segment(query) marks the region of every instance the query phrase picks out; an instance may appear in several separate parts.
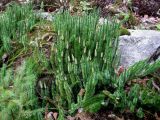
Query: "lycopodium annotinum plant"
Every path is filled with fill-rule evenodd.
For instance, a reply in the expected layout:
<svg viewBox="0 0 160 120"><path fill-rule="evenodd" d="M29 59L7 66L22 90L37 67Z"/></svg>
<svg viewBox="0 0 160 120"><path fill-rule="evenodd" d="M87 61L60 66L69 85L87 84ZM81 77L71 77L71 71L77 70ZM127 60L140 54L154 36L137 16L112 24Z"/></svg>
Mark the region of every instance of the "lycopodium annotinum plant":
<svg viewBox="0 0 160 120"><path fill-rule="evenodd" d="M99 18L98 14L94 13L87 15L79 16L75 15L71 15L67 12L63 13L63 14L55 16L54 26L57 34L57 40L53 47L55 49L55 53L53 53L53 58L54 64L56 71L55 70L56 83L54 87L57 91L57 95L59 99L57 100L61 113L68 109L70 113L75 112L78 108L82 108L86 111L95 112L101 108L101 104L104 100L105 96L101 91L107 87L114 86L115 80L114 81L115 73L115 68L117 68L118 62L118 57L117 53L119 30L119 24L112 20L112 25L110 22L106 22L106 24L102 25L99 24Z"/></svg>
<svg viewBox="0 0 160 120"><path fill-rule="evenodd" d="M15 72L11 68L7 69L7 66L4 64L2 68L0 70L0 119L3 120L43 120L43 116L44 108L42 108L39 106L38 105L37 99L38 99L35 94L35 89L37 78L37 65L35 64L36 62L32 59L30 58L24 61L20 67L17 68Z"/></svg>
<svg viewBox="0 0 160 120"><path fill-rule="evenodd" d="M107 21L102 25L99 24L99 17L96 13L83 15L84 16L70 15L67 11L66 13L55 15L54 27L57 34L57 40L53 47L54 52L52 58L53 58L51 62L55 69L55 83L52 88L54 88L52 92L55 95L53 99L57 102L57 106L59 110L59 119L63 119L66 114L66 110L70 114L74 113L78 109L90 112L95 112L99 110L103 105L107 106L109 102L115 106L113 107L122 111L129 108L131 112L137 112L138 117L143 117L144 114L142 109L144 105L149 105L153 107L159 106L160 103L158 102L160 98L156 91L152 91L148 84L146 88L139 84L134 84L130 87L130 91L126 93L125 85L130 81L134 79L141 78L150 74L157 70L160 66L160 60L152 64L148 63L147 60L141 61L127 69L120 75L116 74L115 70L117 69L119 61L119 56L117 51L119 40L118 42L119 32L119 26L114 20L111 22Z"/></svg>
<svg viewBox="0 0 160 120"><path fill-rule="evenodd" d="M144 112L143 107L145 108L147 107L151 109L154 109L154 111L159 111L160 109L160 98L159 91L153 88L155 88L152 82L156 79L154 78L147 78L147 76L152 74L158 70L159 68L160 70L160 61L156 61L153 63L148 63L147 60L145 60L136 63L123 72L116 80L117 81L116 85L117 85L116 89L113 94L113 98L118 99L118 102L114 104L116 108L120 108L122 111L126 109L128 109L132 112L136 112L138 117L144 117ZM125 85L129 82L131 83L132 80L136 80L137 82L131 86L129 91L125 90ZM143 81L144 83L145 84L138 84L139 81ZM144 81L147 80L146 84Z"/></svg>
<svg viewBox="0 0 160 120"><path fill-rule="evenodd" d="M21 45L25 46L27 41L27 32L29 32L34 24L36 23L36 18L32 8L32 6L31 4L21 5L17 4L13 2L14 3L10 3L10 4L5 11L0 14L0 41L1 51L9 51L14 47L10 45L13 43L17 43L16 44L20 43Z"/></svg>

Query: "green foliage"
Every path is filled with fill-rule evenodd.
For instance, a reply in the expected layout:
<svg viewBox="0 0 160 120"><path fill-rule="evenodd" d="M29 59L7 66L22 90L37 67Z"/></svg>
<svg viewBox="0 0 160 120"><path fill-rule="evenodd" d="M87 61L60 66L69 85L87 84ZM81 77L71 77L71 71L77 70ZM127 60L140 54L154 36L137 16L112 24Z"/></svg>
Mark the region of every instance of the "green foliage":
<svg viewBox="0 0 160 120"><path fill-rule="evenodd" d="M56 78L56 86L58 95L62 99L61 105L63 109L68 109L72 113L77 109L82 107L86 111L95 112L100 109L101 104L104 99L104 95L100 93L102 91L95 91L98 86L103 88L106 85L112 84L111 81L111 77L114 77L114 70L117 66L117 60L118 62L117 54L118 38L119 32L118 34L119 25L113 21L113 25L108 23L104 25L99 25L98 20L99 16L95 13L87 15L81 16L72 16L67 12L62 15L57 15L54 23L55 29L57 33L57 43L54 45L57 50L55 54L54 53L55 58ZM104 71L108 71L109 77L106 82L105 75ZM84 89L84 95L79 95L80 89ZM95 100L91 103L90 100Z"/></svg>
<svg viewBox="0 0 160 120"><path fill-rule="evenodd" d="M38 107L37 102L37 98L35 95L35 85L37 78L36 68L35 64L33 60L29 59L22 64L22 66L17 69L15 73L13 73L13 70L9 69L7 70L5 65L1 68L0 75L0 95L1 93L0 100L0 119L3 120L12 120L10 119L19 120L26 120L30 119L35 120L39 120L43 118L42 113L43 109Z"/></svg>
<svg viewBox="0 0 160 120"><path fill-rule="evenodd" d="M159 31L160 29L160 24L157 24L156 26Z"/></svg>
<svg viewBox="0 0 160 120"><path fill-rule="evenodd" d="M140 98L139 98L141 102L142 105L147 105L145 106L151 107L157 110L158 112L160 109L159 105L160 107L160 98L159 93L158 93L155 91L151 90L151 88L147 87L149 88L143 88L140 93L140 97L139 95Z"/></svg>
<svg viewBox="0 0 160 120"><path fill-rule="evenodd" d="M4 50L7 51L11 50L12 47L11 44L16 42L16 44L19 43L21 43L24 47L27 39L27 34L26 34L31 28L35 23L36 21L36 19L32 9L32 5L28 4L23 6L13 3L8 7L4 13L0 14L0 46L3 47Z"/></svg>
<svg viewBox="0 0 160 120"><path fill-rule="evenodd" d="M131 34L128 29L127 29L123 27L121 27L120 31L120 35L130 35Z"/></svg>
<svg viewBox="0 0 160 120"><path fill-rule="evenodd" d="M142 86L138 84L132 85L129 92L126 92L124 88L127 83L128 82L134 79L137 79L148 75L154 72L158 69L160 68L160 61L156 61L155 63L151 64L150 64L145 60L146 61L142 61L138 62L129 68L121 74L117 80L116 86L117 84L117 90L113 93L114 97L118 99L118 102L115 106L124 110L124 109L129 108L131 112L135 112L136 109L138 109L138 111L137 115L140 117L142 117L143 113L141 109L142 108L138 108L138 103L142 105L149 106L158 110L160 109L160 98L159 93L155 92L157 91L152 90L152 87L148 85L145 87Z"/></svg>
<svg viewBox="0 0 160 120"><path fill-rule="evenodd" d="M145 60L146 61L141 61L136 63L127 70L121 74L119 78L117 80L117 84L119 88L119 89L123 88L127 81L131 80L144 76L148 75L152 73L157 70L160 66L160 61L158 61L154 62L156 63L150 64Z"/></svg>
<svg viewBox="0 0 160 120"><path fill-rule="evenodd" d="M72 15L68 12L64 12L63 14L56 14L53 24L55 31L56 37L51 50L51 55L50 59L46 58L44 52L39 45L35 46L32 50L32 58L27 59L16 71L9 68L10 66L4 64L0 71L0 120L12 120L10 119L18 120L40 120L44 118L44 106L48 105L48 109L59 111L58 119L61 120L65 119L66 115L75 113L79 109L93 113L101 109L102 105L106 107L110 104L113 104L116 109L124 111L124 110L128 109L132 112L136 112L138 117L142 118L144 114L144 110L143 106L152 107L160 111L160 97L158 92L153 89L152 80L155 78L150 78L150 79L145 86L135 83L130 86L128 91L125 89L126 85L134 79L143 78L151 74L160 68L160 60L150 64L146 61L148 60L141 61L130 67L119 75L116 74L119 62L119 56L117 51L119 42L118 39L121 26L114 21L108 21L102 25L99 24L99 17L98 13L85 13L81 16L76 15ZM12 4L5 12L0 15L0 27L0 56L3 55L3 51L12 50L12 44L22 45L25 47L27 38L27 34L36 22L36 19L30 5L24 6L16 5ZM37 90L37 85L39 85L41 101L41 107L38 103L39 98L35 95L35 90ZM44 77L49 76L48 79ZM42 80L38 79L42 77ZM52 93L51 97L49 93Z"/></svg>
<svg viewBox="0 0 160 120"><path fill-rule="evenodd" d="M57 33L57 41L55 45L56 51L53 56L54 56L54 63L56 75L56 85L55 87L57 91L56 93L61 99L59 106L60 110L69 110L70 113L74 113L78 109L82 107L84 111L95 112L101 108L102 104L106 106L108 105L105 101L105 99L108 99L109 103L114 104L115 108L118 108L122 110L129 108L131 112L137 112L137 116L143 117L143 109L138 107L139 102L141 105L145 104L153 106L159 106L158 99L159 101L159 97L155 92L151 92L152 96L151 98L145 92L151 89L149 87L148 90L139 84L135 84L131 86L129 92L126 92L125 85L131 80L146 76L152 73L157 70L160 66L160 61L150 64L146 61L141 61L135 64L123 72L120 76L116 75L115 70L117 67L119 58L117 52L119 29L119 25L113 21L113 24L108 23L101 25L98 24L98 15L92 14L81 16L72 16L66 12L61 15L57 15L54 24L55 30ZM109 88L115 89L111 93ZM82 89L84 92L82 93Z"/></svg>
<svg viewBox="0 0 160 120"><path fill-rule="evenodd" d="M143 109L141 108L140 107L137 111L137 115L139 118L143 118L144 116Z"/></svg>

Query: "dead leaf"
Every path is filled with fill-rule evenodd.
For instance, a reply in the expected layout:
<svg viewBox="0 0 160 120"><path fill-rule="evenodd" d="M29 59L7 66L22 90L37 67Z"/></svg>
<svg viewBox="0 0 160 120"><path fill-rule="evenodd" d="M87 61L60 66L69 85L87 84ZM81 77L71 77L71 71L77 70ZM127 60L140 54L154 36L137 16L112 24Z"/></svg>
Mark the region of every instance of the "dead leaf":
<svg viewBox="0 0 160 120"><path fill-rule="evenodd" d="M53 112L49 112L46 117L46 120L55 120L54 115L54 113Z"/></svg>
<svg viewBox="0 0 160 120"><path fill-rule="evenodd" d="M124 72L125 68L122 66L119 66L118 70L115 71L115 72L119 77L121 73L122 74Z"/></svg>
<svg viewBox="0 0 160 120"><path fill-rule="evenodd" d="M156 120L160 120L160 115L159 117L157 113L155 113L155 116Z"/></svg>
<svg viewBox="0 0 160 120"><path fill-rule="evenodd" d="M53 114L55 120L57 120L58 114L59 113L55 112Z"/></svg>
<svg viewBox="0 0 160 120"><path fill-rule="evenodd" d="M124 120L124 118L122 118L124 117L120 118L114 114L109 114L108 117L115 120Z"/></svg>
<svg viewBox="0 0 160 120"><path fill-rule="evenodd" d="M83 96L85 92L86 91L82 88L81 88L79 93L78 94L79 96Z"/></svg>

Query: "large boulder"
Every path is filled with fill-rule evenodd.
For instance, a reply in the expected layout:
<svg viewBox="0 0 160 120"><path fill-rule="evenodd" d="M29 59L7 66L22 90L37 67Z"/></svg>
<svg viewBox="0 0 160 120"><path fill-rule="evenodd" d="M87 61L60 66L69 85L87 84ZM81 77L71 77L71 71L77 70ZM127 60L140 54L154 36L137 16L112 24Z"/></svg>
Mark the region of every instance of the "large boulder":
<svg viewBox="0 0 160 120"><path fill-rule="evenodd" d="M126 35L122 36L120 36L120 40L119 47L121 57L120 64L126 68L132 65L136 62L149 58L157 49L160 45L160 32L151 30L129 30L131 34L130 36Z"/></svg>

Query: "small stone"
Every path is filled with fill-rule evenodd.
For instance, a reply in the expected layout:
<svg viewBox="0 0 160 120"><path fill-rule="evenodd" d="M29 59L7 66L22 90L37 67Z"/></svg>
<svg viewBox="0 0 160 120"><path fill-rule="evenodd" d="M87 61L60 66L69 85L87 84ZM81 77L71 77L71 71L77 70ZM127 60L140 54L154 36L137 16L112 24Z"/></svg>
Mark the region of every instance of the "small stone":
<svg viewBox="0 0 160 120"><path fill-rule="evenodd" d="M78 111L78 113L82 113L83 112L83 108L79 108Z"/></svg>
<svg viewBox="0 0 160 120"><path fill-rule="evenodd" d="M51 13L47 12L39 12L35 14L38 16L36 17L39 17L43 19L45 19L49 21L53 21L54 18Z"/></svg>
<svg viewBox="0 0 160 120"><path fill-rule="evenodd" d="M111 118L115 118L117 116L114 114L109 114L108 117Z"/></svg>

